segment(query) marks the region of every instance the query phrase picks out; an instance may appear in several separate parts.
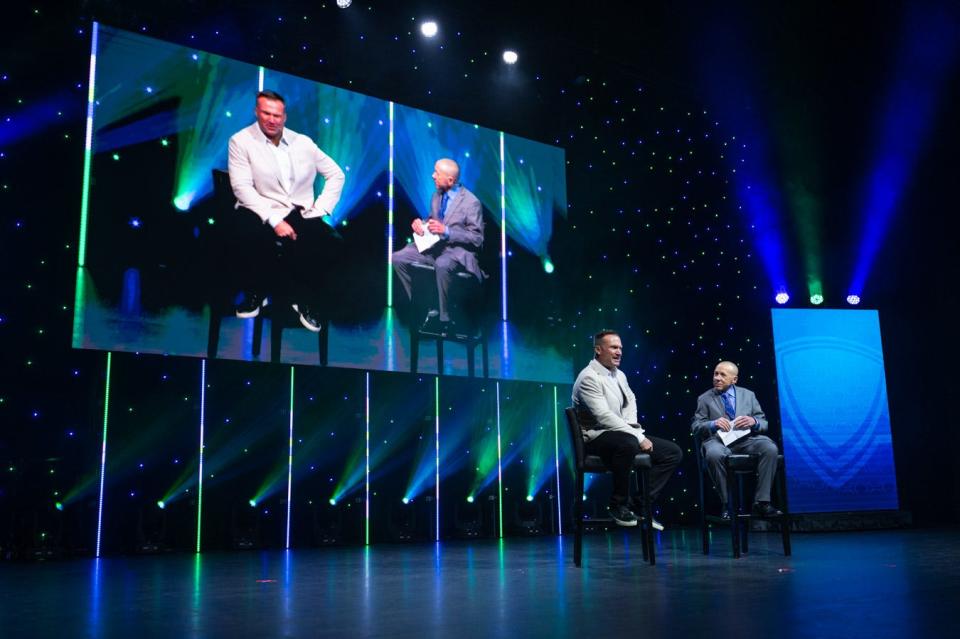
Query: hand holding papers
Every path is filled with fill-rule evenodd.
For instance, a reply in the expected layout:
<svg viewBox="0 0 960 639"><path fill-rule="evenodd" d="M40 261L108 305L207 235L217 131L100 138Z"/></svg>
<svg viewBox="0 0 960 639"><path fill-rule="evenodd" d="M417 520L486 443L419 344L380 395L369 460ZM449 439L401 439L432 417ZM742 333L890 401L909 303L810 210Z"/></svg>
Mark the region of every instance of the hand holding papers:
<svg viewBox="0 0 960 639"><path fill-rule="evenodd" d="M423 253L438 242L441 238L441 236L433 233L424 225L422 228L423 233L422 234L413 233L413 240L419 252Z"/></svg>

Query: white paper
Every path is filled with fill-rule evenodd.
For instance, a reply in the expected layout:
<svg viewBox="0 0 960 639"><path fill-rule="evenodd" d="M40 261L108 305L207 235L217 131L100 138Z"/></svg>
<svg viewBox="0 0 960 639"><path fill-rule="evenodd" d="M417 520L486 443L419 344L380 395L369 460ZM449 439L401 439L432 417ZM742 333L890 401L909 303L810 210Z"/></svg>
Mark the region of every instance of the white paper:
<svg viewBox="0 0 960 639"><path fill-rule="evenodd" d="M426 224L423 227L423 235L413 234L413 239L417 248L420 253L424 252L441 240L441 236L433 233L427 229Z"/></svg>
<svg viewBox="0 0 960 639"><path fill-rule="evenodd" d="M741 429L737 430L733 429L725 432L718 429L717 433L725 446L729 446L733 442L751 433L751 429Z"/></svg>

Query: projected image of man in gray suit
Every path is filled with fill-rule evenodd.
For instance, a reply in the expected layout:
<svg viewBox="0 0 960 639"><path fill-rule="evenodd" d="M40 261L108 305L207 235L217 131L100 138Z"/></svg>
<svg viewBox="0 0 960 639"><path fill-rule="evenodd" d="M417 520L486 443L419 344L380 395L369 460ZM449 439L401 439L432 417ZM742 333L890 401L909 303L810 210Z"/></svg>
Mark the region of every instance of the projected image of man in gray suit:
<svg viewBox="0 0 960 639"><path fill-rule="evenodd" d="M763 411L754 393L737 385L739 369L733 362L723 361L716 365L713 375L713 388L699 396L696 410L691 427L702 443L702 452L710 475L723 503L723 518L729 518L730 514L727 505L727 478L723 458L731 453L742 454L755 454L759 456L758 476L753 508L754 513L763 516L775 516L782 513L770 504L772 482L777 469L778 449L775 443L763 433L767 431L768 425ZM744 435L725 446L719 433L735 433L743 431Z"/></svg>
<svg viewBox="0 0 960 639"><path fill-rule="evenodd" d="M392 259L393 267L409 299L412 295L413 263L432 265L435 269L437 292L437 306L430 310L423 329L445 332L450 324L448 301L450 285L456 272L465 271L482 281L484 277L477 255L482 247L484 238L484 224L481 204L477 197L459 182L460 166L452 159L444 158L436 162L432 176L436 189L431 201L430 213L427 219L415 218L411 225L413 232L422 237L426 230L441 237L438 242L421 253L414 242L393 253Z"/></svg>

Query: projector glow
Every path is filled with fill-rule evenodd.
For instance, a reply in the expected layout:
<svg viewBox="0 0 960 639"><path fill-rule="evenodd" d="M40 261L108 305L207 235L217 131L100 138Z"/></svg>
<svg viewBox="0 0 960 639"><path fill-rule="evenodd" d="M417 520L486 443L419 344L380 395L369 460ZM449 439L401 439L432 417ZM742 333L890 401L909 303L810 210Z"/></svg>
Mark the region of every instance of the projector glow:
<svg viewBox="0 0 960 639"><path fill-rule="evenodd" d="M431 38L435 36L438 32L438 26L436 22L432 21L428 21L423 23L422 22L420 29L422 34L426 37Z"/></svg>

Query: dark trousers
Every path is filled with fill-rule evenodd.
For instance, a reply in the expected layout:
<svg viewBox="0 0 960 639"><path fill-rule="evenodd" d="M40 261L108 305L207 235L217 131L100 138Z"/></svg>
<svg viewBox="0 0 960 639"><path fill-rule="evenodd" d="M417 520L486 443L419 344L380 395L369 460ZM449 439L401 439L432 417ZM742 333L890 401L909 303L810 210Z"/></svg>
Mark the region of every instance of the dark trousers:
<svg viewBox="0 0 960 639"><path fill-rule="evenodd" d="M320 284L327 280L335 246L333 229L321 218L303 218L299 210L289 213L284 221L292 226L297 236L296 240L278 237L272 227L247 208L238 208L230 234L232 262L228 268L234 268L238 285L246 292L282 297L296 303L318 307L325 296Z"/></svg>
<svg viewBox="0 0 960 639"><path fill-rule="evenodd" d="M613 490L610 500L612 506L624 505L629 502L629 481L633 459L640 452L640 443L634 435L621 431L606 431L593 440L585 443L584 452L589 455L599 456L612 471L613 479ZM650 472L650 490L651 500L655 500L665 486L677 465L681 462L683 455L681 448L676 444L668 440L647 435L654 447L649 452L653 466Z"/></svg>

